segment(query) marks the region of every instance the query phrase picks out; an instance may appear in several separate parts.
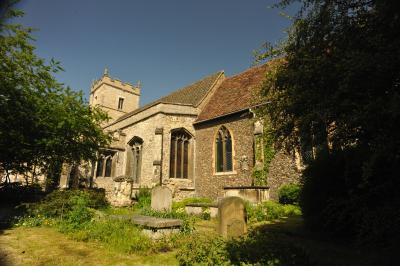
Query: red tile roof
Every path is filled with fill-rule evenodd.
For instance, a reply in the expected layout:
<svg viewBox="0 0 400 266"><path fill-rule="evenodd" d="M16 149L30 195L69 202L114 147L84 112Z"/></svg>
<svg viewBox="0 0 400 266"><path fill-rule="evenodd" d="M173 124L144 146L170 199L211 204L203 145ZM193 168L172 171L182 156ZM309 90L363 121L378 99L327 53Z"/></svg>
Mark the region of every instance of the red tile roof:
<svg viewBox="0 0 400 266"><path fill-rule="evenodd" d="M222 83L216 90L211 98L199 115L195 123L201 122L243 110L255 105L253 101L253 96L261 86L264 80L268 64L263 64L263 65L251 68L241 73L225 79Z"/></svg>
<svg viewBox="0 0 400 266"><path fill-rule="evenodd" d="M169 103L174 104L187 105L197 107L201 103L208 92L212 87L216 81L224 75L223 71L220 71L208 76L174 92L155 101L145 105L133 111L123 115L111 123L106 126L110 126L126 119L151 107L156 105L160 103Z"/></svg>

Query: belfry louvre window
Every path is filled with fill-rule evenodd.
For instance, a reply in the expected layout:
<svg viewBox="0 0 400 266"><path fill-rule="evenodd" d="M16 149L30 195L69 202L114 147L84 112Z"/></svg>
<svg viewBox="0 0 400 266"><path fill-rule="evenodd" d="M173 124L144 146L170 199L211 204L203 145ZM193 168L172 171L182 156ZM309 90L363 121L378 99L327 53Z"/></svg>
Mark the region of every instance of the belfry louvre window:
<svg viewBox="0 0 400 266"><path fill-rule="evenodd" d="M190 141L191 137L185 130L182 129L172 132L171 136L170 155L170 178L189 178L190 153Z"/></svg>
<svg viewBox="0 0 400 266"><path fill-rule="evenodd" d="M119 98L118 103L118 109L121 110L123 109L124 98Z"/></svg>
<svg viewBox="0 0 400 266"><path fill-rule="evenodd" d="M141 172L142 150L143 146L143 141L142 139L138 137L134 137L128 144L131 148L127 150L127 162L126 175L132 179L134 183L138 183L140 182Z"/></svg>
<svg viewBox="0 0 400 266"><path fill-rule="evenodd" d="M225 172L232 171L233 167L232 158L232 140L230 132L223 125L218 131L218 133L215 140L215 151L216 155L215 158L216 172Z"/></svg>

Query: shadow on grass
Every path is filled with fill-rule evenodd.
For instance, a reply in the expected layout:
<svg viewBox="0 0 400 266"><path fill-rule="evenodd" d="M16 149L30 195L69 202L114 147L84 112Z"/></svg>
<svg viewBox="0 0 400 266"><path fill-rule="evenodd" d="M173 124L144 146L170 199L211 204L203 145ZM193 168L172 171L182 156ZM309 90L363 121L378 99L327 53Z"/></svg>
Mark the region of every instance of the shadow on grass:
<svg viewBox="0 0 400 266"><path fill-rule="evenodd" d="M19 183L4 183L0 185L0 233L4 230L12 227L14 221L16 216L23 215L26 210L26 206L31 203L37 202L41 200L46 194L39 185L32 185L26 186Z"/></svg>
<svg viewBox="0 0 400 266"><path fill-rule="evenodd" d="M287 266L296 265L316 265L310 259L308 252L302 247L293 242L291 236L294 232L299 231L298 222L293 223L293 219L289 221L282 221L278 223L266 224L260 224L251 229L247 237L228 241L227 248L230 260L235 265L241 265L241 263L249 263L252 265L283 265Z"/></svg>
<svg viewBox="0 0 400 266"><path fill-rule="evenodd" d="M304 227L302 217L295 216L268 224L260 224L254 227L249 234L249 236L243 240L233 241L228 246L231 260L239 265L237 262L244 261L252 263L259 262L255 258L265 258L274 259L281 263L276 265L297 265L346 266L350 265L355 266L391 266L400 265L400 248L395 245L390 247L382 248L383 247L360 246L347 240L334 238L328 234L309 230Z"/></svg>

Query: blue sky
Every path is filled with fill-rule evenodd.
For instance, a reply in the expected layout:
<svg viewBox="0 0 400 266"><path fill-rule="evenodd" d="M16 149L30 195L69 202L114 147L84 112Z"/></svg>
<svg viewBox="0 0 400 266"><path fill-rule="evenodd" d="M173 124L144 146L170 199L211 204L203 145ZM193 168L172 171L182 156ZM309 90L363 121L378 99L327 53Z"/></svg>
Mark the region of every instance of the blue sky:
<svg viewBox="0 0 400 266"><path fill-rule="evenodd" d="M140 79L142 87L141 105L145 104L219 70L225 70L226 76L238 73L251 66L253 62L252 51L258 48L266 41L274 43L286 37L285 31L290 24L290 20L280 15L281 10L267 8L277 1L257 0L89 0L22 0L17 6L25 12L25 16L17 21L24 25L39 29L35 33L37 52L39 56L48 60L52 58L59 60L66 71L57 75L57 79L76 90L83 90L87 97L92 79L98 79L107 66L111 76L135 84Z"/></svg>

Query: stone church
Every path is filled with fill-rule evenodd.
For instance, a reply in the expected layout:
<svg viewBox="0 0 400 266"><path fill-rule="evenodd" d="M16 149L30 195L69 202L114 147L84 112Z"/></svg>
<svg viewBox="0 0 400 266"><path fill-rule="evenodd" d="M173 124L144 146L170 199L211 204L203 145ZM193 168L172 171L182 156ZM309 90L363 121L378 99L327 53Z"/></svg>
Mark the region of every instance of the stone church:
<svg viewBox="0 0 400 266"><path fill-rule="evenodd" d="M112 133L113 139L111 145L102 149L97 161L89 163L88 169L91 182L94 186L105 189L111 202L116 205L127 204L141 187L152 187L158 185L167 186L172 190L175 200L187 197L207 197L215 199L223 197L229 188L248 187L253 185L253 171L263 166L263 159L262 144L263 124L256 116L254 110L258 105L254 103L254 96L262 84L268 64L251 68L234 76L227 77L223 71L216 72L157 100L140 107L139 103L141 92L140 84L132 85L111 77L106 69L101 78L92 84L90 94L90 105L97 105L109 114L111 120L104 126L104 130ZM298 174L298 168L292 155L279 150L271 162L268 175L269 197L276 198L277 190L283 183L296 181ZM67 186L68 180L62 178L60 186Z"/></svg>

